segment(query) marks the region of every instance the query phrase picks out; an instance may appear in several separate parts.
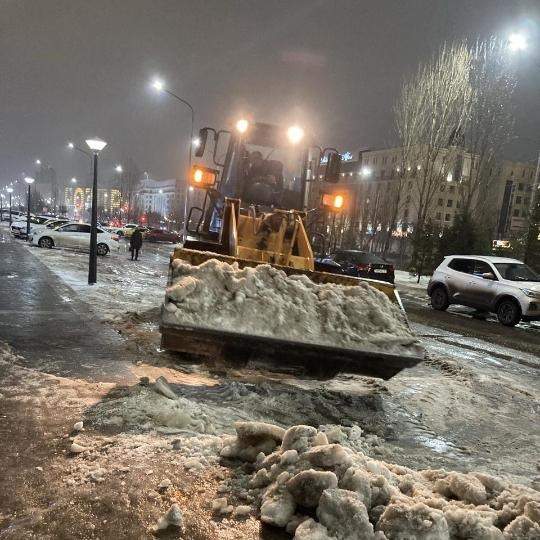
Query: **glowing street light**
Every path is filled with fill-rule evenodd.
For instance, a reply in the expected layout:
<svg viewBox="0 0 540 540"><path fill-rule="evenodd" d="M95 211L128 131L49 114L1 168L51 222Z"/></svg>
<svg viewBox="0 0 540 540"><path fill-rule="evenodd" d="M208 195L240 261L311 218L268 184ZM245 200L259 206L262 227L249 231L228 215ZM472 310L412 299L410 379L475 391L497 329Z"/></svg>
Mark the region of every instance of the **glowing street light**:
<svg viewBox="0 0 540 540"><path fill-rule="evenodd" d="M122 165L118 164L117 166L116 164L115 171L118 173L122 173L123 171L123 169Z"/></svg>
<svg viewBox="0 0 540 540"><path fill-rule="evenodd" d="M70 149L74 149L75 147L74 143L70 142L69 143L68 141L67 146Z"/></svg>
<svg viewBox="0 0 540 540"><path fill-rule="evenodd" d="M360 172L363 177L367 177L371 176L372 172L370 168L368 167L363 167Z"/></svg>
<svg viewBox="0 0 540 540"><path fill-rule="evenodd" d="M71 178L71 183L75 184L77 183L77 179L74 177Z"/></svg>
<svg viewBox="0 0 540 540"><path fill-rule="evenodd" d="M198 137L197 137L193 139L192 144L194 148L199 148L201 144L201 139Z"/></svg>
<svg viewBox="0 0 540 540"><path fill-rule="evenodd" d="M152 87L157 91L166 93L190 109L191 117L191 123L190 142L188 158L188 167L186 177L186 184L191 170L192 156L194 146L194 119L195 115L193 106L186 100L169 90L161 79L155 78L152 82ZM184 221L184 229L183 234L185 240L187 237L187 226L185 218ZM184 217L187 213L187 196L184 199Z"/></svg>
<svg viewBox="0 0 540 540"><path fill-rule="evenodd" d="M527 47L527 39L524 34L516 33L512 33L508 38L508 46L511 52L515 52L524 51Z"/></svg>
<svg viewBox="0 0 540 540"><path fill-rule="evenodd" d="M41 165L41 161L40 159L36 159L35 162L36 165Z"/></svg>
<svg viewBox="0 0 540 540"><path fill-rule="evenodd" d="M154 79L152 82L152 87L158 91L163 91L164 89L164 84L162 80L158 79Z"/></svg>

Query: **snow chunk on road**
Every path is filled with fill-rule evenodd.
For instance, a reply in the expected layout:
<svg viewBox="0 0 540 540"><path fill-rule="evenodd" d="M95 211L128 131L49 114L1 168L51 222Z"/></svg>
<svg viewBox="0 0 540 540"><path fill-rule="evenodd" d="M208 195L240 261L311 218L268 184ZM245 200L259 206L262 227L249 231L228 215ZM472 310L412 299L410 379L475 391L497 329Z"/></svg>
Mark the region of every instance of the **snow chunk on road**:
<svg viewBox="0 0 540 540"><path fill-rule="evenodd" d="M462 473L431 469L418 471L398 465L375 460L361 452L337 443L320 445L319 431L310 425L291 426L284 434L282 443L269 455L257 458L255 465L241 465L236 470L241 490L260 506L260 518L263 522L295 532L295 540L383 540L452 540L462 538L490 540L539 538L540 492L481 473ZM317 520L302 514L302 509L314 508ZM230 447L240 444L238 438L232 438L225 443ZM363 448L361 440L356 446Z"/></svg>
<svg viewBox="0 0 540 540"><path fill-rule="evenodd" d="M318 471L311 469L305 471L301 471L290 479L287 483L287 488L294 498L297 504L306 507L317 507L322 494L327 488L335 488L338 484L338 480L336 476L333 472L325 471Z"/></svg>
<svg viewBox="0 0 540 540"><path fill-rule="evenodd" d="M441 540L450 539L449 531L447 522L442 511L428 507L426 504L420 503L411 505L405 502L397 502L387 506L380 518L377 527L381 531L390 539L400 539L413 538L417 540Z"/></svg>
<svg viewBox="0 0 540 540"><path fill-rule="evenodd" d="M282 271L268 265L239 269L237 264L230 264L213 259L209 260L198 266L193 266L177 258L173 263L173 278L171 286L167 289L166 304L173 301L178 307L177 311L162 310L163 322L170 325L190 325L279 338L296 341L353 348L366 347L376 350L389 350L395 345L416 341L399 307L391 302L386 295L363 281L356 286L346 286L335 284L315 284L305 275L288 276Z"/></svg>

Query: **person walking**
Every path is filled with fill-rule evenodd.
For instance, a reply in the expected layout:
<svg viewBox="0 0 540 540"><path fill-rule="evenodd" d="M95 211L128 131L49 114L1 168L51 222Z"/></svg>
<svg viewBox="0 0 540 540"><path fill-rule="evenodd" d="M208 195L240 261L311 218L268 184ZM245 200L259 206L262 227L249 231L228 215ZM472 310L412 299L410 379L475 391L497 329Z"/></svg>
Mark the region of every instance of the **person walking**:
<svg viewBox="0 0 540 540"><path fill-rule="evenodd" d="M137 226L131 235L130 242L131 260L138 261L139 251L142 246L143 240L143 236L141 231Z"/></svg>

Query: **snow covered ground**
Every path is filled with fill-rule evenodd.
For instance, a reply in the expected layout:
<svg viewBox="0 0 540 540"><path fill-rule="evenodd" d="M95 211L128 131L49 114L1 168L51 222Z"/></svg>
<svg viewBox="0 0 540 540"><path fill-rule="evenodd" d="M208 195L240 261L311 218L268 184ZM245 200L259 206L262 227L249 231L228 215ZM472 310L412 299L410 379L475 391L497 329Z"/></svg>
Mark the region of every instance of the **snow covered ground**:
<svg viewBox="0 0 540 540"><path fill-rule="evenodd" d="M536 538L538 517L537 493L528 488L539 488L538 451L540 439L536 424L540 409L537 356L422 324L413 326L426 345L430 358L424 363L385 382L345 373L327 382L294 373L276 373L256 361L241 369L221 366L217 370L189 359L167 354L159 349L158 308L163 300L170 247L145 245L140 262L132 263L125 254L99 259L98 287L86 286L87 254L28 248L88 302L95 314L127 336L137 353L133 371L141 383L130 387L86 388L85 383L63 379L52 393L46 374L17 373L14 379L37 389L47 381L48 390L38 397L59 407L73 402L87 429L66 442L81 447L62 474L64 484L87 489L88 485L115 486L120 494L129 488L119 481L137 469L136 482L143 478L140 489L157 503L148 516L178 502L193 538L258 538L255 516L290 529L307 515L301 509L312 504L307 486L328 488L326 499L317 503L296 538L370 538L374 527L378 538L403 538L398 531L415 538L502 538L502 529L514 523L505 538ZM306 456L298 462L283 441L284 430L297 425L312 426L305 437L318 439L295 449L297 453L321 454L316 463ZM272 423L265 437L244 439L234 422ZM347 536L336 520L340 515L357 515L364 536ZM198 536L192 532L195 521L206 524L214 532ZM325 464L324 443L338 445L329 450L328 463L340 453L339 464ZM161 526L179 519L174 507ZM437 469L454 470L475 475L450 475ZM63 395L72 384L78 385L67 400ZM350 459L355 470L347 473L345 465ZM170 464L184 476L174 478ZM165 480L172 478L172 487L160 487ZM310 478L297 477L313 468ZM501 476L500 482L481 475ZM81 402L76 396L95 395ZM352 498L340 488L357 493ZM513 481L529 487L511 487ZM160 470L159 479L151 473Z"/></svg>

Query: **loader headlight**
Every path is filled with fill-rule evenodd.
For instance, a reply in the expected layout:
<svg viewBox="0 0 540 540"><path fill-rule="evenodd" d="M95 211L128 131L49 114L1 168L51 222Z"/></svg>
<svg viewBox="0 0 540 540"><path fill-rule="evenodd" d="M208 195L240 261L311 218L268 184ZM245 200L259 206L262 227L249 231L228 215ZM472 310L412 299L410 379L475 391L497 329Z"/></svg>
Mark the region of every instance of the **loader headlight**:
<svg viewBox="0 0 540 540"><path fill-rule="evenodd" d="M298 143L303 139L304 135L304 130L300 127L296 125L292 125L294 126L289 127L287 131L287 136L289 140L292 144L296 144Z"/></svg>
<svg viewBox="0 0 540 540"><path fill-rule="evenodd" d="M217 179L218 171L204 166L197 165L192 167L190 178L190 183L192 187L205 188L209 188L213 187Z"/></svg>
<svg viewBox="0 0 540 540"><path fill-rule="evenodd" d="M237 131L242 134L246 132L249 126L249 124L248 120L244 119L241 119L237 121L236 126Z"/></svg>

